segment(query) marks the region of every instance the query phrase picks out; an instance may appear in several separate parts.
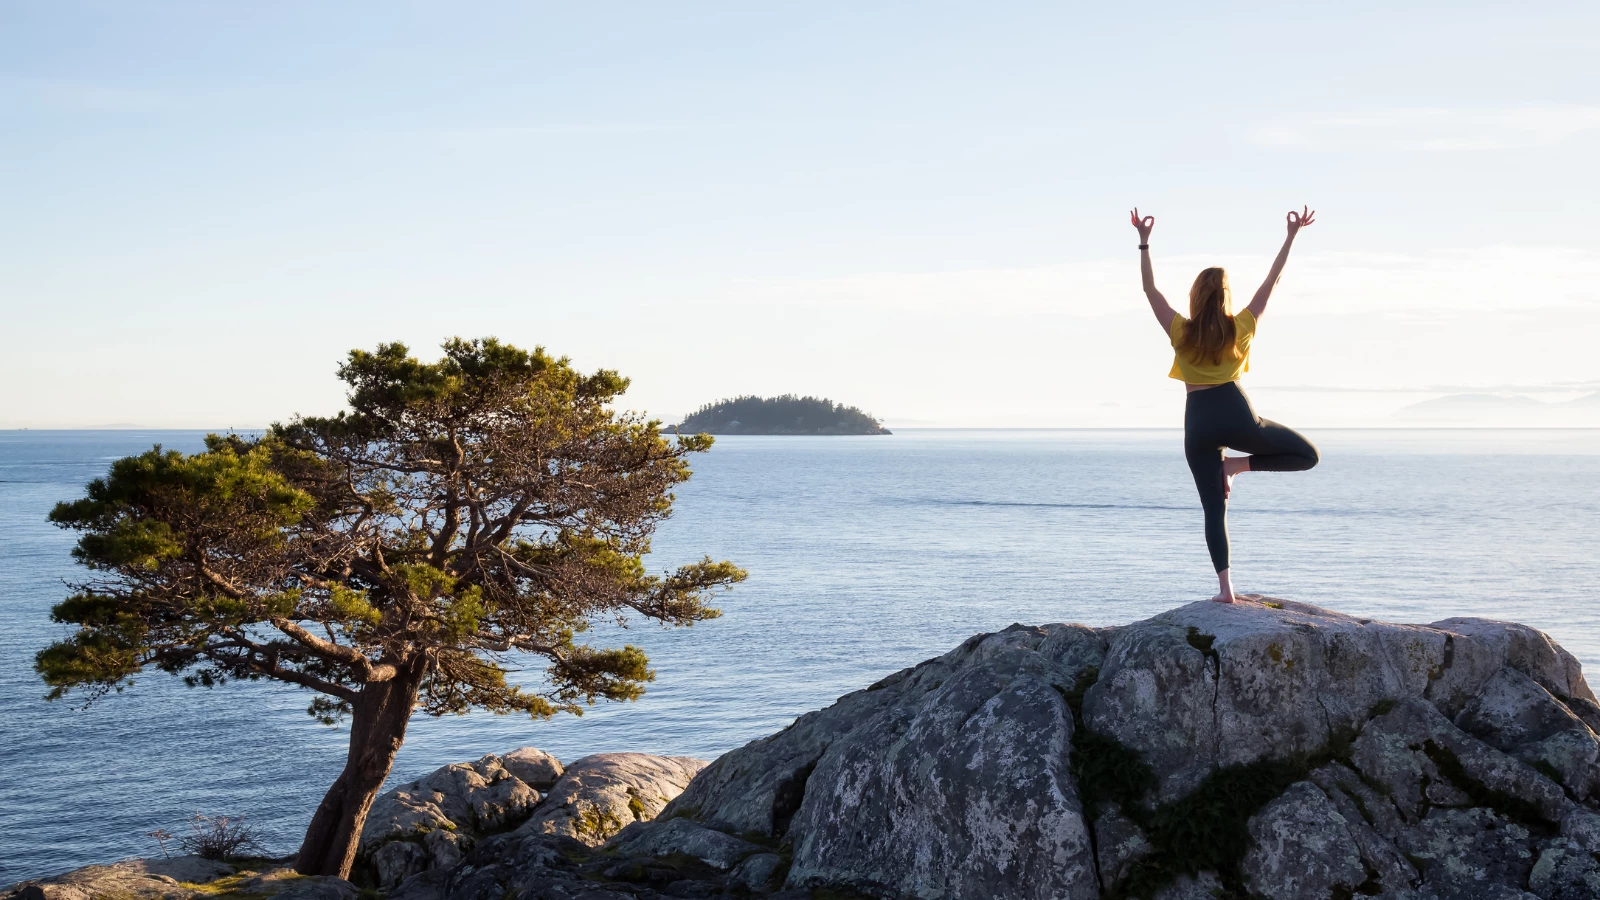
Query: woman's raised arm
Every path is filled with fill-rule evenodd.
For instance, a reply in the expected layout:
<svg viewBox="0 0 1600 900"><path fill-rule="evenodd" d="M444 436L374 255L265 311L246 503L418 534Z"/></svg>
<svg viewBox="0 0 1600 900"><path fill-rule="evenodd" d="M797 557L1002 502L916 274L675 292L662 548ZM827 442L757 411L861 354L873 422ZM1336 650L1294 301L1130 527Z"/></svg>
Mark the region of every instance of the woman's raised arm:
<svg viewBox="0 0 1600 900"><path fill-rule="evenodd" d="M1149 247L1149 237L1154 225L1154 216L1140 217L1136 207L1130 213L1133 226L1138 230L1140 241L1142 286L1153 312L1164 331L1170 332L1171 324L1177 313L1155 286Z"/></svg>
<svg viewBox="0 0 1600 900"><path fill-rule="evenodd" d="M1299 229L1313 223L1315 212L1304 206L1300 214L1291 210L1287 215L1287 236L1265 280L1247 308L1258 321L1264 312L1273 289L1280 278L1294 240Z"/></svg>

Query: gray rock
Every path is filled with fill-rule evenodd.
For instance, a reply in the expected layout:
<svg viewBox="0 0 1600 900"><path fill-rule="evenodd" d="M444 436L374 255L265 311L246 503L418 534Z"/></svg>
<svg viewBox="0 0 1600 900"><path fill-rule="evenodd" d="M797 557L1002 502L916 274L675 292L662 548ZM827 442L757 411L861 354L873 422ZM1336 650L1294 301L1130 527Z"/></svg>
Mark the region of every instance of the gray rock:
<svg viewBox="0 0 1600 900"><path fill-rule="evenodd" d="M442 829L468 832L502 827L525 819L539 801L539 794L504 767L501 757L491 754L475 762L447 765L422 778L409 782L381 795L374 803L363 828L360 842L363 854L371 852L381 842Z"/></svg>
<svg viewBox="0 0 1600 900"><path fill-rule="evenodd" d="M730 873L730 882L755 891L760 891L768 888L782 861L780 856L774 853L761 852L748 857Z"/></svg>
<svg viewBox="0 0 1600 900"><path fill-rule="evenodd" d="M517 830L521 834L560 834L597 847L633 822L653 820L671 800L679 795L697 773L707 765L704 761L685 757L664 757L635 753L605 753L584 757L572 763L528 821Z"/></svg>
<svg viewBox="0 0 1600 900"><path fill-rule="evenodd" d="M1513 755L1560 782L1572 797L1582 800L1591 799L1600 785L1600 740L1585 727L1582 731L1570 730L1559 732L1536 743L1526 744L1513 750Z"/></svg>
<svg viewBox="0 0 1600 900"><path fill-rule="evenodd" d="M1526 827L1510 821L1488 808L1467 809L1436 809L1429 812L1417 827L1401 837L1400 846L1418 865L1428 886L1448 896L1447 889L1465 890L1476 885L1495 884L1517 889L1525 884L1536 859L1534 841Z"/></svg>
<svg viewBox="0 0 1600 900"><path fill-rule="evenodd" d="M505 754L501 758L501 764L517 778L539 791L548 791L564 773L564 768L558 759L549 753L534 747L523 747Z"/></svg>
<svg viewBox="0 0 1600 900"><path fill-rule="evenodd" d="M407 878L427 870L431 862L430 854L421 844L408 840L395 840L380 845L371 855L370 861L373 867L379 887L387 889L398 885Z"/></svg>
<svg viewBox="0 0 1600 900"><path fill-rule="evenodd" d="M182 855L174 857L136 859L119 864L120 868L128 872L141 872L147 875L169 878L177 882L200 884L205 884L236 873L238 868L232 864L195 855Z"/></svg>
<svg viewBox="0 0 1600 900"><path fill-rule="evenodd" d="M849 695L827 709L806 714L775 735L754 741L737 751L737 756L727 765L713 764L696 776L686 789L663 810L664 817L684 813L700 817L710 826L736 833L756 833L775 837L784 834L803 799L806 782L825 750L872 718L879 710L901 699L902 691L885 688L903 683L911 670L896 673L864 691ZM918 671L934 669L926 663Z"/></svg>
<svg viewBox="0 0 1600 900"><path fill-rule="evenodd" d="M661 821L636 822L627 826L605 844L606 849L628 855L665 856L675 853L685 854L723 871L730 870L746 857L758 852L761 848L744 840L697 824L682 818Z"/></svg>
<svg viewBox="0 0 1600 900"><path fill-rule="evenodd" d="M1354 771L1339 763L1330 763L1310 772L1310 781L1318 786L1342 817L1358 851L1362 865L1370 876L1376 876L1385 896L1409 897L1420 876L1405 856L1384 836L1398 834L1404 825L1392 803L1384 796L1365 784Z"/></svg>
<svg viewBox="0 0 1600 900"><path fill-rule="evenodd" d="M1429 804L1436 807L1469 807L1473 805L1471 796L1464 789L1446 781L1433 781L1427 785L1424 791L1424 797Z"/></svg>
<svg viewBox="0 0 1600 900"><path fill-rule="evenodd" d="M563 835L536 833L510 833L484 839L452 875L447 894L448 900L598 900L638 894L658 896L640 883L618 884L596 880L613 877L604 873L630 861ZM651 878L650 883L659 887L663 878ZM666 869L676 868L675 862Z"/></svg>
<svg viewBox="0 0 1600 900"><path fill-rule="evenodd" d="M1416 895L1419 900L1538 900L1537 895L1510 886L1494 883L1466 885L1454 885L1439 889L1425 887Z"/></svg>
<svg viewBox="0 0 1600 900"><path fill-rule="evenodd" d="M1464 648L1476 657L1485 659L1470 668L1489 676L1503 667L1509 667L1529 676L1553 695L1594 703L1596 698L1584 679L1578 660L1543 633L1522 624L1477 618L1452 618L1433 623L1432 627L1453 635L1457 658L1448 669L1462 669L1460 656ZM1488 680L1486 676L1473 687L1471 678L1464 679L1460 703L1451 708L1449 700L1443 697L1434 698L1441 711L1451 716ZM1440 675L1441 682L1449 678L1447 672Z"/></svg>
<svg viewBox="0 0 1600 900"><path fill-rule="evenodd" d="M1099 816L1095 823L1096 860L1101 881L1104 889L1109 890L1125 878L1134 862L1150 853L1154 847L1135 823L1115 807Z"/></svg>
<svg viewBox="0 0 1600 900"><path fill-rule="evenodd" d="M528 779L550 779L558 762L533 749L450 767L395 789L377 804L363 846L396 900L542 900L775 890L798 898L813 888L919 900L1023 900L1096 897L1126 888L1129 870L1141 856L1167 869L1183 858L1169 806L1222 769L1273 762L1258 772L1274 781L1315 758L1322 764L1249 814L1247 849L1225 884L1211 871L1148 887L1165 900L1196 900L1230 890L1280 898L1381 895L1399 900L1497 900L1595 896L1600 840L1600 710L1574 659L1539 632L1518 625L1466 618L1414 627L1349 617L1297 603L1201 603L1113 629L1049 624L975 636L947 654L899 672L711 763L624 753L587 757L559 774L542 803ZM155 871L95 867L22 887L29 900L84 900L103 892L140 900L197 900L195 890ZM352 887L272 872L226 887L241 893L284 893L348 900ZM1088 764L1099 778L1094 827L1086 823L1075 766ZM753 832L793 851L790 867L746 838ZM1150 766L1156 784L1141 791L1134 759Z"/></svg>
<svg viewBox="0 0 1600 900"><path fill-rule="evenodd" d="M1350 757L1352 765L1368 781L1377 786L1408 823L1416 823L1426 811L1425 787L1430 782L1441 777L1436 767L1423 751L1423 746L1437 728L1435 719L1449 723L1426 701L1408 700L1399 703L1393 710L1369 722L1352 745ZM1392 828L1385 832L1393 836L1397 830Z"/></svg>
<svg viewBox="0 0 1600 900"><path fill-rule="evenodd" d="M1520 890L1536 856L1529 829L1475 802L1513 802L1546 834L1579 806L1546 771L1584 800L1594 762L1581 742L1584 711L1600 712L1574 658L1537 631L1509 623L1456 618L1420 627L1355 618L1297 603L1221 605L1201 602L1123 627L1100 629L1054 625L976 636L949 653L886 679L714 762L668 808L720 830L787 838L795 850L787 888L827 885L878 893L951 898L1094 896L1123 877L1143 838L1128 817L1102 816L1090 843L1072 777L1065 769L1077 723L1067 699L1080 703L1083 726L1119 742L1149 765L1160 782L1145 806L1181 799L1220 767L1311 757L1348 744L1349 766L1328 766L1256 814L1253 852L1240 874L1264 892L1290 896L1303 882L1403 896L1453 890L1484 890ZM1538 714L1530 718L1508 697L1540 697Z"/></svg>
<svg viewBox="0 0 1600 900"><path fill-rule="evenodd" d="M1367 879L1359 851L1348 822L1315 784L1299 781L1261 809L1249 822L1251 845L1241 863L1249 890L1266 897L1326 897L1340 887L1352 891Z"/></svg>
<svg viewBox="0 0 1600 900"><path fill-rule="evenodd" d="M1593 900L1600 897L1600 864L1592 853L1582 849L1574 842L1566 839L1556 839L1543 849L1529 876L1528 888L1543 900Z"/></svg>
<svg viewBox="0 0 1600 900"><path fill-rule="evenodd" d="M1175 881L1160 889L1153 896L1153 900L1216 900L1227 895L1220 879L1214 872L1201 872L1198 876L1180 875Z"/></svg>
<svg viewBox="0 0 1600 900"><path fill-rule="evenodd" d="M1163 622L1147 628L1122 630L1111 639L1099 678L1084 697L1084 723L1092 730L1115 737L1119 742L1136 749L1161 779L1161 800L1175 799L1191 791L1215 765L1218 752L1218 662L1189 642L1188 624Z"/></svg>
<svg viewBox="0 0 1600 900"><path fill-rule="evenodd" d="M1280 610L1257 605L1190 604L1146 621L1113 630L1101 678L1085 698L1084 714L1089 725L1139 750L1162 779L1161 799L1181 797L1216 767L1321 750L1338 734L1358 731L1378 703L1412 697L1427 700L1447 715L1457 713L1501 668L1512 667L1562 695L1593 699L1574 659L1538 632L1521 626L1473 619L1453 619L1430 626L1398 625L1349 617L1297 603L1283 602Z"/></svg>
<svg viewBox="0 0 1600 900"><path fill-rule="evenodd" d="M187 900L198 895L197 891L184 887L182 883L206 884L237 873L232 865L195 856L180 856L171 858L131 859L108 865L88 866L54 877L16 885L5 893L21 900L95 900L112 897L134 900Z"/></svg>
<svg viewBox="0 0 1600 900"><path fill-rule="evenodd" d="M359 889L349 881L331 877L314 877L303 876L293 879L286 879L283 883L281 889L270 895L276 900L355 900L359 894Z"/></svg>
<svg viewBox="0 0 1600 900"><path fill-rule="evenodd" d="M889 713L831 746L806 784L805 799L791 825L794 853L787 882L789 886L844 885L862 890L928 896L943 892L959 897L1092 898L1099 894L1088 828L1083 821L1069 765L1073 722L1071 711L1056 687L1026 666L1050 633L1043 629L1014 628L985 640L972 650L985 664L963 668L903 712L908 718Z"/></svg>
<svg viewBox="0 0 1600 900"><path fill-rule="evenodd" d="M338 878L301 876L285 865L275 865L259 873L237 868L231 864L186 856L167 859L132 859L109 866L89 866L58 876L17 886L5 895L16 900L202 900L219 894L278 900L355 900L359 890L349 882ZM214 884L220 879L238 876L233 883Z"/></svg>
<svg viewBox="0 0 1600 900"><path fill-rule="evenodd" d="M1370 721L1352 746L1351 761L1364 776L1383 786L1408 822L1415 822L1434 801L1460 805L1470 801L1461 791L1476 786L1521 799L1535 808L1546 822L1557 824L1574 804L1554 782L1527 763L1493 748L1460 730L1429 702L1413 699L1397 703L1391 711ZM1475 784L1454 784L1452 774L1440 771L1441 761L1460 769L1460 776ZM1429 785L1451 780L1451 787L1430 796L1426 791Z"/></svg>
<svg viewBox="0 0 1600 900"><path fill-rule="evenodd" d="M428 833L423 837L422 844L429 857L429 868L452 868L460 864L464 857L471 849L475 843L472 837L455 832L441 830Z"/></svg>
<svg viewBox="0 0 1600 900"><path fill-rule="evenodd" d="M1455 718L1459 727L1493 747L1505 751L1553 776L1577 799L1588 798L1600 783L1600 739L1573 709L1528 675L1509 667L1499 670Z"/></svg>
<svg viewBox="0 0 1600 900"><path fill-rule="evenodd" d="M1592 700L1576 697L1567 696L1558 698L1593 731L1600 735L1600 704Z"/></svg>
<svg viewBox="0 0 1600 900"><path fill-rule="evenodd" d="M1455 718L1455 723L1468 733L1503 751L1509 751L1521 745L1541 741L1560 732L1573 731L1587 734L1589 730L1582 720L1531 677L1510 667L1504 667L1496 672Z"/></svg>
<svg viewBox="0 0 1600 900"><path fill-rule="evenodd" d="M427 871L409 878L388 892L386 900L444 900L451 873L441 868Z"/></svg>
<svg viewBox="0 0 1600 900"><path fill-rule="evenodd" d="M1600 853L1600 815L1589 809L1575 807L1566 814L1560 822L1559 829L1561 836L1570 839L1582 850L1593 853Z"/></svg>
<svg viewBox="0 0 1600 900"><path fill-rule="evenodd" d="M1373 788L1361 775L1343 763L1331 763L1315 769L1309 776L1339 808L1341 814L1351 823L1363 823L1381 836L1394 837L1404 826L1404 821L1390 796Z"/></svg>

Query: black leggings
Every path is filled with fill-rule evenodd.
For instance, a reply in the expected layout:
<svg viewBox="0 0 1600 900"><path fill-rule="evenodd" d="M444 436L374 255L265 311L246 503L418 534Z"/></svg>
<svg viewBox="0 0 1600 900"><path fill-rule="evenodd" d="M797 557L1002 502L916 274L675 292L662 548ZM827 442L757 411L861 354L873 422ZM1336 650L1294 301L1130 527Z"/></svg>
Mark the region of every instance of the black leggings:
<svg viewBox="0 0 1600 900"><path fill-rule="evenodd" d="M1227 530L1222 461L1225 447L1250 454L1250 471L1301 471L1314 467L1319 461L1318 451L1306 438L1289 428L1256 415L1248 398L1235 381L1213 388L1188 393L1185 414L1185 454L1195 480L1204 512L1206 542L1217 572L1229 568L1229 540Z"/></svg>

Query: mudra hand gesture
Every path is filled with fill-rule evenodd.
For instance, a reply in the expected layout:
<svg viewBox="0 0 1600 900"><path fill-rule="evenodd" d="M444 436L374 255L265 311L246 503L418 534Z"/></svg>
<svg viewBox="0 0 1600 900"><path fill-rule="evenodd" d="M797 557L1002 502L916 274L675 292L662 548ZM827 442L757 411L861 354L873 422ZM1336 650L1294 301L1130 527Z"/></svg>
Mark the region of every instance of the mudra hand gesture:
<svg viewBox="0 0 1600 900"><path fill-rule="evenodd" d="M1287 228L1289 235L1293 236L1300 228L1313 224L1315 211L1311 211L1308 207L1303 207L1303 211L1299 213L1291 210L1287 215Z"/></svg>
<svg viewBox="0 0 1600 900"><path fill-rule="evenodd" d="M1154 217L1150 216L1140 217L1137 208L1130 211L1132 224L1138 231L1141 243L1147 243L1154 224Z"/></svg>

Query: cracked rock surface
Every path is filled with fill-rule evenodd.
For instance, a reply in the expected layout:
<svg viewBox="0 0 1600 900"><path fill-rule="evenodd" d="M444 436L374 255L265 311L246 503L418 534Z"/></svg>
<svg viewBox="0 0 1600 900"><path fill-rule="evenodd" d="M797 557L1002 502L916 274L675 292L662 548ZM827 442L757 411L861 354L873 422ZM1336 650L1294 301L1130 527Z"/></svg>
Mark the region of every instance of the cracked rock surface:
<svg viewBox="0 0 1600 900"><path fill-rule="evenodd" d="M824 887L882 897L1001 898L1136 896L1343 897L1587 896L1600 878L1600 818L1595 818L1598 707L1575 659L1544 634L1521 625L1472 618L1408 626L1358 618L1285 600L1226 605L1199 602L1126 626L1097 629L1068 625L1020 626L970 639L947 654L891 676L715 761L663 812L730 834L759 835L790 854L784 889ZM1112 783L1143 766L1147 774L1120 790Z"/></svg>

